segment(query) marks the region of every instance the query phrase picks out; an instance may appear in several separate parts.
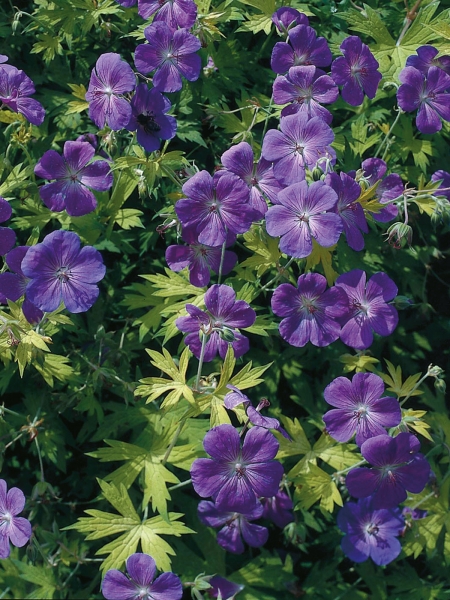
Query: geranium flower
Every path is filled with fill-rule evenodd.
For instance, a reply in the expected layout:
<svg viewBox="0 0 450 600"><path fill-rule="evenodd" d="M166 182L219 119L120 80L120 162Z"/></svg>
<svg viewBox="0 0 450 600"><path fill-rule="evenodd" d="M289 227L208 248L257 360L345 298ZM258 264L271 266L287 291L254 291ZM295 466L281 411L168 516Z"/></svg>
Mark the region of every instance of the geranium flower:
<svg viewBox="0 0 450 600"><path fill-rule="evenodd" d="M136 4L137 0L116 0L116 2L117 2L126 8L128 8L133 6Z"/></svg>
<svg viewBox="0 0 450 600"><path fill-rule="evenodd" d="M153 78L153 86L161 92L176 92L182 88L181 75L189 81L197 81L201 70L201 60L197 52L201 46L200 40L183 28L175 31L164 22L158 21L148 26L143 32L149 44L138 45L135 52L135 66L140 73L145 74L155 71Z"/></svg>
<svg viewBox="0 0 450 600"><path fill-rule="evenodd" d="M195 22L197 15L197 6L193 0L138 0L138 12L141 17L148 20L154 13L153 22L164 21L171 29L184 28L190 29Z"/></svg>
<svg viewBox="0 0 450 600"><path fill-rule="evenodd" d="M276 104L290 104L282 109L281 116L291 115L296 113L303 112L307 114L308 118L319 117L329 125L333 118L331 113L320 104L324 103L327 104L332 103L337 99L339 92L337 87L332 78L319 69L314 66L298 66L290 68L287 76L278 76L275 80L273 86L273 99Z"/></svg>
<svg viewBox="0 0 450 600"><path fill-rule="evenodd" d="M276 203L278 192L282 190L282 186L274 176L273 171L272 164L262 157L255 165L253 151L251 146L246 142L242 142L226 150L222 155L221 162L227 170L235 174L243 180L247 185L250 191L249 205L262 217L267 211L267 203L263 195L268 197L271 202ZM217 171L220 176L226 171Z"/></svg>
<svg viewBox="0 0 450 600"><path fill-rule="evenodd" d="M135 76L129 64L122 60L118 53L105 53L100 56L95 67L92 71L86 98L89 103L89 116L98 127L103 128L106 124L113 130L119 130L126 127L131 117L131 108L129 103L122 95L135 89L136 81Z"/></svg>
<svg viewBox="0 0 450 600"><path fill-rule="evenodd" d="M10 554L10 542L17 547L23 547L31 537L32 531L31 523L26 518L16 516L21 513L25 505L25 497L23 493L19 488L13 487L7 493L7 485L5 480L0 479L0 559L8 558Z"/></svg>
<svg viewBox="0 0 450 600"><path fill-rule="evenodd" d="M216 173L213 177L206 171L200 171L193 176L183 185L182 190L187 197L178 201L175 206L175 211L184 227L192 228L198 236L199 243L211 246L221 246L226 240L229 232L236 234L244 233L250 229L253 219L257 216L249 203L249 189L244 181L232 173Z"/></svg>
<svg viewBox="0 0 450 600"><path fill-rule="evenodd" d="M386 303L395 298L398 292L397 286L384 272L377 273L370 278L366 285L366 272L356 269L340 275L336 281L336 286L344 288L349 300L349 311L342 321L342 330L340 336L341 340L350 347L360 350L368 348L373 343L373 332L377 333L382 336L390 335L396 327L398 322L398 313L394 306Z"/></svg>
<svg viewBox="0 0 450 600"><path fill-rule="evenodd" d="M218 598L220 593L221 600L234 600L237 594L244 589L245 586L241 584L236 584L218 575L214 575L216 576L211 577L208 582L212 586L205 591L212 598Z"/></svg>
<svg viewBox="0 0 450 600"><path fill-rule="evenodd" d="M373 507L371 498L365 498L356 503L348 501L339 512L337 518L338 527L346 534L342 539L341 546L345 555L355 562L359 563L371 558L375 564L382 566L391 562L401 553L401 545L398 539L404 525L404 520L399 509L377 509Z"/></svg>
<svg viewBox="0 0 450 600"><path fill-rule="evenodd" d="M424 45L416 49L417 56L413 55L408 57L406 61L406 67L414 67L426 76L430 68L434 66L443 70L450 75L450 56L445 55L443 56L437 57L439 52L438 49L430 45Z"/></svg>
<svg viewBox="0 0 450 600"><path fill-rule="evenodd" d="M341 94L343 99L350 105L355 106L362 104L365 94L371 99L375 97L378 85L382 78L381 74L378 70L379 64L369 49L367 45L362 43L361 39L357 36L349 36L341 43L340 48L344 56L339 57L334 60L331 66L331 73L336 84L343 86Z"/></svg>
<svg viewBox="0 0 450 600"><path fill-rule="evenodd" d="M277 42L273 49L271 59L271 67L273 71L280 74L285 74L292 67L302 65L314 65L320 67L328 67L333 59L325 37L317 37L315 30L309 26L304 24L300 24L289 30L289 43L283 42Z"/></svg>
<svg viewBox="0 0 450 600"><path fill-rule="evenodd" d="M397 92L398 107L407 112L418 110L416 118L416 125L421 133L430 134L436 133L442 129L442 119L450 122L450 96L447 92L450 87L450 76L439 67L431 66L426 76L414 67L406 67L399 73L399 79L402 83Z"/></svg>
<svg viewBox="0 0 450 600"><path fill-rule="evenodd" d="M236 295L233 289L226 285L215 284L206 292L204 300L207 311L206 312L191 304L186 304L186 309L189 315L185 317L179 317L174 324L181 332L189 332L185 339L185 343L197 358L200 358L202 343L199 332L207 336L207 340L204 351L204 361L208 362L214 359L217 353L224 359L227 352L229 343L231 343L236 359L249 351L249 340L236 329L250 327L256 319L256 313L245 301L241 300L236 301Z"/></svg>
<svg viewBox="0 0 450 600"><path fill-rule="evenodd" d="M356 373L351 381L344 377L337 377L325 388L324 395L326 402L337 409L326 412L323 417L328 433L339 442L348 442L356 431L356 444L359 446L368 439L379 435L386 434L385 427L393 427L399 424L401 420L401 409L398 401L392 397L381 397L384 393L384 383L380 377L372 373Z"/></svg>
<svg viewBox="0 0 450 600"><path fill-rule="evenodd" d="M8 253L14 245L16 241L16 236L15 232L11 229L6 227L0 227L0 257ZM12 209L9 203L2 197L0 197L0 223L7 221L11 217L12 213Z"/></svg>
<svg viewBox="0 0 450 600"><path fill-rule="evenodd" d="M313 249L312 237L323 247L329 247L337 242L343 229L342 219L335 212L329 212L335 207L337 200L337 195L334 190L322 181L313 182L309 187L306 181L302 181L284 188L278 195L278 204L269 208L266 217L266 229L270 236L281 236L279 244L280 250L290 256L297 258L304 258L310 255Z"/></svg>
<svg viewBox="0 0 450 600"><path fill-rule="evenodd" d="M437 196L441 195L446 197L450 202L450 173L443 170L439 170L433 173L431 177L431 181L435 182L441 180L443 180L439 187L434 193Z"/></svg>
<svg viewBox="0 0 450 600"><path fill-rule="evenodd" d="M284 317L279 326L280 335L291 345L297 347L303 347L309 342L316 346L322 347L330 344L339 338L341 329L338 319L348 312L348 300L344 291L336 287L326 290L327 283L325 277L316 273L309 273L299 276L297 288L290 284L281 284L275 291L272 297L271 304L273 312L278 316Z"/></svg>
<svg viewBox="0 0 450 600"><path fill-rule="evenodd" d="M349 247L356 251L361 251L364 247L364 238L362 234L369 231L364 211L360 203L357 201L361 194L361 188L357 182L350 176L343 172L339 174L335 173L326 174L325 183L331 187L338 195L338 200L334 210L341 217L343 224L343 230L347 240Z"/></svg>
<svg viewBox="0 0 450 600"><path fill-rule="evenodd" d="M386 222L390 221L396 217L398 213L398 207L391 201L403 195L404 187L401 177L395 173L385 176L387 170L387 166L386 162L378 158L368 158L361 163L361 168L364 173L364 177L370 186L372 186L379 182L375 192L376 197L379 203L387 205L378 212L371 212L371 216L378 222Z"/></svg>
<svg viewBox="0 0 450 600"><path fill-rule="evenodd" d="M281 490L279 490L275 496L263 498L262 497L261 502L263 506L263 517L269 519L276 525L281 528L285 527L290 523L294 521L294 517L292 512L293 508L293 502L286 493Z"/></svg>
<svg viewBox="0 0 450 600"><path fill-rule="evenodd" d="M86 246L80 249L80 238L76 233L63 230L57 230L46 236L42 242L30 247L21 264L22 273L30 279L26 288L26 295L31 302L43 311L50 312L56 310L62 301L69 312L78 313L87 311L95 302L99 294L97 283L104 277L106 271L100 252L91 246Z"/></svg>
<svg viewBox="0 0 450 600"><path fill-rule="evenodd" d="M31 79L22 71L10 65L0 65L0 102L9 107L12 111L22 114L32 124L37 126L41 125L45 117L45 111L42 105L37 101L28 97L35 93L35 88ZM3 57L7 60L7 56Z"/></svg>
<svg viewBox="0 0 450 600"><path fill-rule="evenodd" d="M416 436L402 431L397 437L393 438L387 435L379 435L366 440L361 446L361 454L374 468L360 467L351 470L346 477L346 484L350 495L356 498L363 498L372 495L373 507L377 509L382 508L391 508L396 506L407 498L407 491L414 493L420 493L427 484L430 473L430 465L424 456L419 453L420 443Z"/></svg>
<svg viewBox="0 0 450 600"><path fill-rule="evenodd" d="M34 171L37 175L45 179L56 180L39 188L39 194L43 201L50 210L58 212L65 209L70 216L81 216L92 212L97 207L97 201L90 188L99 191L105 191L111 188L113 181L113 176L110 170L110 163L104 160L98 160L91 162L95 153L94 147L88 142L67 141L64 145L62 156L54 150L47 150L36 165Z"/></svg>
<svg viewBox="0 0 450 600"><path fill-rule="evenodd" d="M162 574L154 580L156 569L155 561L150 555L142 553L134 553L126 560L126 566L129 576L116 569L112 569L107 572L102 583L102 593L107 600L181 600L183 593L182 585L179 577L172 573L168 572Z"/></svg>
<svg viewBox="0 0 450 600"><path fill-rule="evenodd" d="M200 458L195 460L191 469L192 480L195 491L203 498L213 497L218 509L226 511L235 511L245 514L256 509L259 503L258 497L271 497L277 493L283 473L283 466L277 461L273 460L278 451L279 444L275 437L268 430L258 427L251 428L246 434L242 448L239 433L232 425L222 424L208 431L203 441L204 450L213 458Z"/></svg>
<svg viewBox="0 0 450 600"><path fill-rule="evenodd" d="M304 14L293 8L284 6L278 9L272 16L272 21L275 25L280 33L288 34L291 28L297 25L309 25L309 21L308 17Z"/></svg>
<svg viewBox="0 0 450 600"><path fill-rule="evenodd" d="M28 246L19 246L14 248L6 255L5 259L8 266L12 272L0 273L0 302L4 302L8 299L15 302L25 294L25 297L22 306L22 310L27 321L32 324L40 322L43 316L43 312L32 303L28 298L25 293L27 284L30 280L22 273L21 264L23 259L30 247Z"/></svg>
<svg viewBox="0 0 450 600"><path fill-rule="evenodd" d="M264 138L262 148L262 157L273 163L274 175L279 182L285 185L296 183L305 179L305 168L313 168L320 159L329 158L334 160L335 154L330 145L334 139L334 134L331 128L319 117L309 118L307 114L300 113L282 117L280 123L280 131L274 129L267 132Z"/></svg>
<svg viewBox="0 0 450 600"><path fill-rule="evenodd" d="M198 287L203 287L209 284L211 275L210 271L219 272L222 258L222 248L219 246L209 246L199 243L196 235L191 229L185 228L183 231L183 238L190 245L171 245L166 250L165 257L170 269L177 272L189 266L189 279L191 284ZM232 270L238 261L238 257L233 251L225 250L222 263L222 274L226 275ZM227 245L233 244L235 240L235 234L227 234Z"/></svg>
<svg viewBox="0 0 450 600"><path fill-rule="evenodd" d="M235 554L242 554L245 549L243 539L250 547L261 547L267 542L268 536L268 528L250 522L262 517L263 511L261 503L257 504L252 510L246 510L242 512L232 512L218 509L214 502L208 501L200 501L198 508L198 514L201 522L211 527L218 528L222 528L217 535L217 543L226 550Z"/></svg>
<svg viewBox="0 0 450 600"><path fill-rule="evenodd" d="M142 83L137 86L135 94L131 100L132 117L126 127L130 131L137 131L137 141L146 151L151 152L159 149L161 144L161 140L167 140L171 139L175 136L177 127L176 119L172 116L164 114L171 109L171 104L169 100L161 94L158 90L154 89L149 90L146 84Z"/></svg>

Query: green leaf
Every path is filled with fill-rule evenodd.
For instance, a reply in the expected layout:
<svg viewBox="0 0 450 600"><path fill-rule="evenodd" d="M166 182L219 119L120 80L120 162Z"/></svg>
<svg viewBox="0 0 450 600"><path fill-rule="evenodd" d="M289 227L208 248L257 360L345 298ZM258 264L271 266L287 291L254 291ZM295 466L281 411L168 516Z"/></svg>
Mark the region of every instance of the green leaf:
<svg viewBox="0 0 450 600"><path fill-rule="evenodd" d="M308 271L312 269L320 263L322 264L322 268L328 284L330 287L334 284L339 274L332 268L332 254L337 245L326 248L321 246L312 238L313 246L312 253L308 256L305 269Z"/></svg>
<svg viewBox="0 0 450 600"><path fill-rule="evenodd" d="M6 196L10 195L13 191L26 185L25 181L32 175L33 171L33 165L22 168L22 162L14 167L0 187L0 196Z"/></svg>
<svg viewBox="0 0 450 600"><path fill-rule="evenodd" d="M412 391L421 377L421 373L410 376L402 383L402 370L400 366L395 367L391 362L386 359L385 360L388 369L389 375L381 373L379 374L385 383L389 386L387 390L395 393L400 398L408 396L418 396L424 393L420 390L416 390Z"/></svg>
<svg viewBox="0 0 450 600"><path fill-rule="evenodd" d="M278 247L278 238L272 238L260 227L253 226L251 230L244 234L244 245L254 254L243 262L239 265L242 269L248 267L256 270L258 277L260 277L268 270L278 265L281 254Z"/></svg>
<svg viewBox="0 0 450 600"><path fill-rule="evenodd" d="M56 589L58 585L55 579L54 569L47 565L47 567L39 566L39 567L24 563L14 559L10 559L20 572L21 572L20 577L25 580L38 586L27 598L40 599L53 599Z"/></svg>
<svg viewBox="0 0 450 600"><path fill-rule="evenodd" d="M331 476L314 464L310 463L308 473L298 476L295 480L295 484L298 490L293 499L298 502L296 507L305 509L309 509L316 502L320 501L320 507L329 512L334 511L334 505L343 506L343 502L338 489Z"/></svg>
<svg viewBox="0 0 450 600"><path fill-rule="evenodd" d="M144 214L142 211L135 209L119 209L116 215L115 221L122 229L128 230L134 227L139 227L144 228L141 219L139 217Z"/></svg>

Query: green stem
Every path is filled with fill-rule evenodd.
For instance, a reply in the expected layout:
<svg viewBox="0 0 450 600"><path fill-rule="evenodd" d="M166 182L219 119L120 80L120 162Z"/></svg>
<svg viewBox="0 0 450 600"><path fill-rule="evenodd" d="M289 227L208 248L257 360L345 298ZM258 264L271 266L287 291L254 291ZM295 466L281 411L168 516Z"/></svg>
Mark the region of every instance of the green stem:
<svg viewBox="0 0 450 600"><path fill-rule="evenodd" d="M220 284L221 283L222 273L223 266L225 253L227 240L226 241L226 237L222 245L220 263L218 277L218 284ZM225 227L225 234L227 237L227 230Z"/></svg>
<svg viewBox="0 0 450 600"><path fill-rule="evenodd" d="M41 482L45 482L44 470L42 458L39 443L37 437L34 438L34 439L36 446L39 460L40 466L41 478Z"/></svg>
<svg viewBox="0 0 450 600"><path fill-rule="evenodd" d="M203 363L207 340L207 336L203 331L202 334L202 343L200 355L199 359L199 363L197 373L195 385L195 390L199 392L199 387L202 370Z"/></svg>
<svg viewBox="0 0 450 600"><path fill-rule="evenodd" d="M272 279L261 288L260 291L261 292L266 290L282 276L284 271L291 265L294 260L294 257L291 257L288 261L284 266L279 268L279 273Z"/></svg>
<svg viewBox="0 0 450 600"><path fill-rule="evenodd" d="M405 403L418 388L430 375L430 369L429 367L425 375L420 379L419 380L407 395L400 403L400 407L402 407Z"/></svg>
<svg viewBox="0 0 450 600"><path fill-rule="evenodd" d="M188 480L181 482L168 488L167 487L168 491L172 491L186 486L192 483L192 479L188 479Z"/></svg>
<svg viewBox="0 0 450 600"><path fill-rule="evenodd" d="M404 111L399 107L397 109L397 115L394 121L389 130L382 141L381 142L377 150L374 155L374 157L377 157L383 147L387 142L392 134L393 130L395 127L401 115ZM383 159L386 154L386 150L383 155Z"/></svg>
<svg viewBox="0 0 450 600"><path fill-rule="evenodd" d="M173 438L161 462L162 465L165 465L169 457L171 452L175 445L180 435L185 423L185 419L182 419L179 424L176 430Z"/></svg>
<svg viewBox="0 0 450 600"><path fill-rule="evenodd" d="M367 463L368 462L364 459L362 459L362 460L340 471L334 473L333 476L333 477L337 477L347 473L349 471L354 468L359 467L359 466Z"/></svg>

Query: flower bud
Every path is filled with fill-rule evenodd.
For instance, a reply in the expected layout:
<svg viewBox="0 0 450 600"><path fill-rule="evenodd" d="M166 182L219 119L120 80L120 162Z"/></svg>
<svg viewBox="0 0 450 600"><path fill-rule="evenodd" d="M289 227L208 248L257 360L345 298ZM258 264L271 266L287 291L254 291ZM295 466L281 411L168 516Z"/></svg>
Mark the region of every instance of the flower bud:
<svg viewBox="0 0 450 600"><path fill-rule="evenodd" d="M442 368L436 365L430 365L428 369L428 375L434 377L439 378L443 376L445 372Z"/></svg>
<svg viewBox="0 0 450 600"><path fill-rule="evenodd" d="M397 296L393 301L392 303L398 311L399 310L403 310L409 308L414 305L413 301L411 299L406 296Z"/></svg>
<svg viewBox="0 0 450 600"><path fill-rule="evenodd" d="M316 166L312 171L311 173L313 181L317 181L321 180L324 175L323 170Z"/></svg>
<svg viewBox="0 0 450 600"><path fill-rule="evenodd" d="M434 386L437 391L443 394L445 394L446 390L446 384L444 380L442 379L436 379L434 383Z"/></svg>
<svg viewBox="0 0 450 600"><path fill-rule="evenodd" d="M386 234L387 236L388 243L395 248L400 249L404 244L405 241L409 247L410 245L411 247L413 231L411 227L405 223L397 222L389 227Z"/></svg>
<svg viewBox="0 0 450 600"><path fill-rule="evenodd" d="M223 328L219 333L220 337L225 341L231 343L235 341L235 336L234 331L228 328Z"/></svg>

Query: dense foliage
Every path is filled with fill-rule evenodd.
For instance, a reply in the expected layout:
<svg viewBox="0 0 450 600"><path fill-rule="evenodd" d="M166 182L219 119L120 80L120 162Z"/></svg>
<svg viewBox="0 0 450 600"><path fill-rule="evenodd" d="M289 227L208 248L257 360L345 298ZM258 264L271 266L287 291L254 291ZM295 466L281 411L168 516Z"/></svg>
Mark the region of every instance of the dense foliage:
<svg viewBox="0 0 450 600"><path fill-rule="evenodd" d="M450 421L443 380L449 367L450 83L450 0L405 1L251 0L7 0L0 4L0 361L0 598L109 598L283 600L305 596L326 599L449 599L448 574L450 563Z"/></svg>

